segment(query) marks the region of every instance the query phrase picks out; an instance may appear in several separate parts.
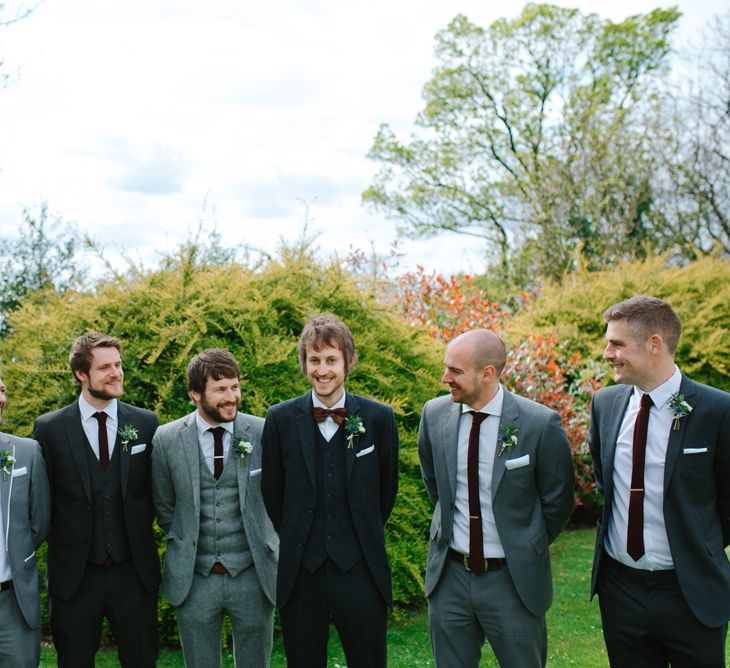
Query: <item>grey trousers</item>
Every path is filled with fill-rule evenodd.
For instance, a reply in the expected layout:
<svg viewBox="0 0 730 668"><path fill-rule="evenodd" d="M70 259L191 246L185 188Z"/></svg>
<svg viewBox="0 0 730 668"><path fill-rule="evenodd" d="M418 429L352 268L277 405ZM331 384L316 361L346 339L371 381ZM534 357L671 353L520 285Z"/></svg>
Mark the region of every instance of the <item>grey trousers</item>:
<svg viewBox="0 0 730 668"><path fill-rule="evenodd" d="M233 633L235 664L237 668L268 668L273 641L273 625L274 607L261 590L254 567L250 566L236 577L212 573L205 576L194 573L190 592L184 602L176 609L178 626L186 668L218 668L221 664L223 614L228 613Z"/></svg>
<svg viewBox="0 0 730 668"><path fill-rule="evenodd" d="M0 665L4 668L37 668L40 660L40 629L31 629L27 624L18 606L14 589L7 589L0 593L0 642Z"/></svg>
<svg viewBox="0 0 730 668"><path fill-rule="evenodd" d="M462 565L447 559L440 582L428 600L430 633L435 663L438 668L478 668L483 644L488 641L501 668L544 668L547 656L547 635L545 617L532 615L521 601L506 567L476 576L466 571Z"/></svg>

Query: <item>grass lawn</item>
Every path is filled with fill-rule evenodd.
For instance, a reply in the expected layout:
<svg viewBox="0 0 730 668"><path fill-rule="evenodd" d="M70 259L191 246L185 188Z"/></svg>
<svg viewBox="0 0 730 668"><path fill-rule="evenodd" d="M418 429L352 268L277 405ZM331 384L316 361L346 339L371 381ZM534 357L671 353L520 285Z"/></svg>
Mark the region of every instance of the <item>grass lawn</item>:
<svg viewBox="0 0 730 668"><path fill-rule="evenodd" d="M563 533L551 548L555 591L554 603L547 616L549 643L548 667L553 668L576 666L583 668L605 668L608 664L602 636L597 599L590 603L588 597L594 537L594 530L583 529ZM389 668L416 668L420 666L433 666L427 626L426 607L415 610L399 610L389 622L388 641ZM329 651L329 668L345 667L344 655L333 628ZM180 667L184 665L180 651L163 650L157 665L164 667ZM118 666L115 651L102 651L97 656L96 667L101 668L114 668ZM284 668L286 664L280 639L276 639L271 664L272 668ZM41 666L55 666L55 654L52 648L43 647ZM483 652L481 667L497 668L497 664L487 644ZM222 666L233 666L232 655L226 652ZM727 652L730 657L730 639L727 644Z"/></svg>

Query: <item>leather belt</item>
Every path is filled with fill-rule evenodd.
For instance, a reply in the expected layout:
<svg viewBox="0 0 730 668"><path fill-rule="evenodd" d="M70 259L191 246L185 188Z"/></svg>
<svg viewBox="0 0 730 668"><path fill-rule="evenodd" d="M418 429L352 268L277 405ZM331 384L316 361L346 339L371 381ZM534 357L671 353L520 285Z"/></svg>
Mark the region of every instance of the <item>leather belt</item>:
<svg viewBox="0 0 730 668"><path fill-rule="evenodd" d="M484 572L501 569L502 567L506 567L507 563L506 558L486 558L484 561ZM468 563L468 555L463 554L449 548L448 554L449 558L460 563L467 571L471 572Z"/></svg>
<svg viewBox="0 0 730 668"><path fill-rule="evenodd" d="M224 566L219 562L215 562L211 568L210 572L216 574L228 575L228 572Z"/></svg>
<svg viewBox="0 0 730 668"><path fill-rule="evenodd" d="M13 589L14 585L12 580L7 580L9 581L1 582L0 585L0 591L4 591L6 590Z"/></svg>

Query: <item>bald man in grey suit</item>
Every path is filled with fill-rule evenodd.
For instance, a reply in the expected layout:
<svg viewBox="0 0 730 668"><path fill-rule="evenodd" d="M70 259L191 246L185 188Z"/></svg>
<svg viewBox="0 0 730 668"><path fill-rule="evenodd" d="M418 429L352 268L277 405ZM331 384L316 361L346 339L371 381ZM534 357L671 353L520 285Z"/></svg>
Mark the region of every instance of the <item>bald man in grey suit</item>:
<svg viewBox="0 0 730 668"><path fill-rule="evenodd" d="M429 627L436 666L477 668L485 638L490 644L501 667L524 668L545 666L547 651L545 613L552 602L552 580L548 547L566 524L574 506L574 475L570 450L557 412L506 391L498 381L507 358L503 342L490 330L473 330L455 338L447 347L443 380L449 387L451 395L435 398L424 405L419 432L419 455L425 486L435 508L430 533L425 587L429 610Z"/></svg>
<svg viewBox="0 0 730 668"><path fill-rule="evenodd" d="M250 668L268 668L273 639L273 617L279 540L265 510L261 493L261 435L264 419L238 412L241 395L238 365L230 352L220 349L208 349L192 358L187 371L189 393L197 408L193 413L159 428L153 440L153 492L159 523L166 534L167 549L164 564L162 588L165 595L176 610L179 631L186 665L197 668L219 668L221 653L221 635L224 613L228 613L233 632L235 666Z"/></svg>
<svg viewBox="0 0 730 668"><path fill-rule="evenodd" d="M41 626L36 551L47 535L50 527L51 510L49 485L44 461L39 444L33 440L0 433L0 621L0 666L7 668L35 668L40 661L40 632ZM5 384L0 380L0 425L5 402Z"/></svg>

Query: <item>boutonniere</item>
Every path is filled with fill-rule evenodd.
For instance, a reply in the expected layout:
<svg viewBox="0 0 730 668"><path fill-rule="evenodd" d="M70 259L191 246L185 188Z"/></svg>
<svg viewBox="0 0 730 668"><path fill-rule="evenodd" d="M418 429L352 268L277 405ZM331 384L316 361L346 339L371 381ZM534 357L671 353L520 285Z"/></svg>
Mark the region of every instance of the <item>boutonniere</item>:
<svg viewBox="0 0 730 668"><path fill-rule="evenodd" d="M517 427L511 424L503 426L499 434L499 443L502 445L497 457L501 457L507 448L511 448L517 445L518 441L517 434Z"/></svg>
<svg viewBox="0 0 730 668"><path fill-rule="evenodd" d="M680 428L680 419L687 416L692 412L693 408L685 399L684 395L680 393L675 393L670 398L668 404L671 409L672 409L674 418L673 423L673 430L678 431Z"/></svg>
<svg viewBox="0 0 730 668"><path fill-rule="evenodd" d="M353 449L353 440L355 436L364 434L366 430L362 422L362 420L359 416L355 415L346 418L344 425L345 432L348 442L348 449Z"/></svg>
<svg viewBox="0 0 730 668"><path fill-rule="evenodd" d="M246 455L250 454L253 450L253 445L242 436L240 435L235 436L234 447L239 456L241 465L244 462Z"/></svg>
<svg viewBox="0 0 730 668"><path fill-rule="evenodd" d="M134 440L138 438L138 431L132 424L128 424L118 429L118 433L120 437L123 450L126 452L128 448L127 447L130 441Z"/></svg>
<svg viewBox="0 0 730 668"><path fill-rule="evenodd" d="M16 464L16 459L13 455L9 450L4 450L0 452L0 468L2 471L3 479L6 480L8 475L11 475L11 468Z"/></svg>

